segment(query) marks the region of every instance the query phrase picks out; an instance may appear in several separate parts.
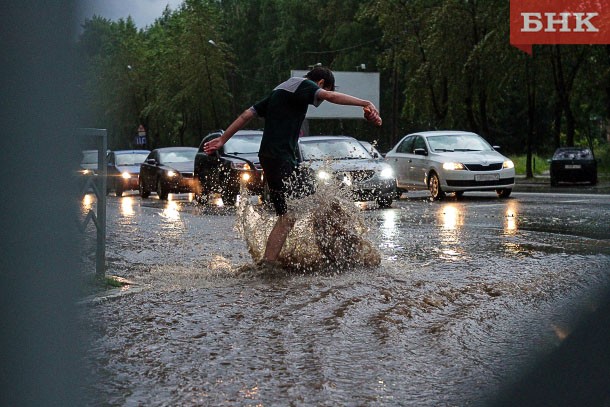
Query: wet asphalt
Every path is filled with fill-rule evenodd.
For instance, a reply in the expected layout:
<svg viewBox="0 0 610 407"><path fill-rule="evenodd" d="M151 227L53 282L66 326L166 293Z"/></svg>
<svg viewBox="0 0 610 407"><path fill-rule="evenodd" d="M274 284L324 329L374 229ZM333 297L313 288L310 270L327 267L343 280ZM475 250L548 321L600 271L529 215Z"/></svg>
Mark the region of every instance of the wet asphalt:
<svg viewBox="0 0 610 407"><path fill-rule="evenodd" d="M489 193L466 193L463 198L431 202L425 192L407 193L388 210L366 205L358 206L369 226L369 237L382 254L381 266L320 273L303 273L266 276L241 273L253 263L243 238L236 230L235 208L200 207L182 195L167 203L130 194L120 198L108 197L107 273L134 282L121 290L99 293L83 302L85 324L93 339L87 361L94 374L90 405L135 406L197 405L332 406L438 406L487 405L506 384L519 376L534 358L559 348L583 316L597 307L610 280L610 196L605 194L607 186L550 188L546 183L535 182L520 181L509 199L501 200ZM93 243L84 242L84 264L91 264Z"/></svg>

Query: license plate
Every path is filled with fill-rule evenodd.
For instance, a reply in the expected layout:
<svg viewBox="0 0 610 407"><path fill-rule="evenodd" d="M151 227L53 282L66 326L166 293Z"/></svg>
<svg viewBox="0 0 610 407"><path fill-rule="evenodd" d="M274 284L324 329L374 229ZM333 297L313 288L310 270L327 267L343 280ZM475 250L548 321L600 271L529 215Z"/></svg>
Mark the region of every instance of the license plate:
<svg viewBox="0 0 610 407"><path fill-rule="evenodd" d="M479 175L475 175L475 181L497 181L500 179L499 174L477 174Z"/></svg>
<svg viewBox="0 0 610 407"><path fill-rule="evenodd" d="M581 165L577 164L571 164L573 165L567 164L566 164L564 168L567 169L581 169Z"/></svg>

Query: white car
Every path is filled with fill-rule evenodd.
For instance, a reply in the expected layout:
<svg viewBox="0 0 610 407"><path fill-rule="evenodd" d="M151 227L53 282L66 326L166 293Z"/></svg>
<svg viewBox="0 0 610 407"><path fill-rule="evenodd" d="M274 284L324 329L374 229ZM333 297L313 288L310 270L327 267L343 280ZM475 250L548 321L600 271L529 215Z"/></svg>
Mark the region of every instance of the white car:
<svg viewBox="0 0 610 407"><path fill-rule="evenodd" d="M385 160L394 168L398 190L429 189L433 200L442 199L448 191L460 196L466 191L495 191L501 199L509 197L515 182L514 162L496 151L497 147L493 147L476 133L460 131L425 131L404 136L386 155Z"/></svg>

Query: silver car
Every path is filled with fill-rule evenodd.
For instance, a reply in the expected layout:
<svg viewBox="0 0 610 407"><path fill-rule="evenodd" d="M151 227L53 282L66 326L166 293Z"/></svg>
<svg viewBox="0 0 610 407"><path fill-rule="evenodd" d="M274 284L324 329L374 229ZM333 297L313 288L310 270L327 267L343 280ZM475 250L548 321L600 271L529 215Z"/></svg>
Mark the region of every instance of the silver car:
<svg viewBox="0 0 610 407"><path fill-rule="evenodd" d="M374 201L382 208L390 207L396 195L396 180L391 167L387 164L374 158L365 147L354 138L347 136L308 136L299 138L299 150L301 167L307 170L315 189L316 183L334 180L349 189L354 200L361 201Z"/></svg>
<svg viewBox="0 0 610 407"><path fill-rule="evenodd" d="M427 131L410 134L404 137L386 154L385 159L394 169L399 190L429 189L433 200L443 199L446 192L451 192L460 197L466 191L494 191L502 198L509 197L515 182L514 162L496 151L497 147L493 147L477 134L463 131Z"/></svg>

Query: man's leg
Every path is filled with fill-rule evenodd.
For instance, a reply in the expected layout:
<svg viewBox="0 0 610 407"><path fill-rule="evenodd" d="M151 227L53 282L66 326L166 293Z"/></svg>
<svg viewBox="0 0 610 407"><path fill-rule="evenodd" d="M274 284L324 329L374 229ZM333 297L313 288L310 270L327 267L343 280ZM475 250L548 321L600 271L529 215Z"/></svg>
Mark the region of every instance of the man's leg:
<svg viewBox="0 0 610 407"><path fill-rule="evenodd" d="M295 222L295 218L287 213L279 216L268 238L264 255L263 260L270 261L276 261L287 238Z"/></svg>

